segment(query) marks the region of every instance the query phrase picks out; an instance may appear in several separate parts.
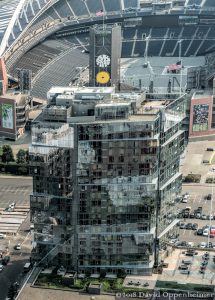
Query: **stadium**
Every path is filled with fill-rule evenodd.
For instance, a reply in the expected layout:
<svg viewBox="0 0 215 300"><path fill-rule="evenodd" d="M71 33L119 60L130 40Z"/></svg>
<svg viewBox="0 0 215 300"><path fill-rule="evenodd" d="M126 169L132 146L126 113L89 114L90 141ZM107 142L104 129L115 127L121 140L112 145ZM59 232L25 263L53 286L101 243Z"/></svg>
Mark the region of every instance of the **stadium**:
<svg viewBox="0 0 215 300"><path fill-rule="evenodd" d="M35 246L32 252L33 260L45 265L52 261L56 264L68 265L85 274L89 271L95 273L103 269L116 274L122 266L127 274L151 275L154 269L159 272L160 261L169 253L166 245L170 238L178 238L178 218L175 203L180 200L182 176L180 169L180 156L184 151L188 138L198 139L215 133L214 93L215 53L215 0L61 0L15 0L12 4L7 0L2 0L0 6L1 37L0 50L0 82L3 96L2 105L2 126L16 141L17 133L13 123L19 124L24 121L23 128L31 129L32 141L29 151L29 172L33 179L33 193L30 197L31 219L34 225ZM32 108L32 96L36 103L48 104L27 125L26 110ZM12 98L24 90L30 93L16 101L5 96L8 88L12 87ZM24 88L27 72L29 88ZM102 48L110 52L98 52ZM120 57L120 72L118 67Z"/></svg>
<svg viewBox="0 0 215 300"><path fill-rule="evenodd" d="M32 70L32 95L37 98L46 99L46 93L53 86L68 85L80 76L80 74L89 66L89 28L95 24L113 24L118 23L122 29L122 58L136 59L149 57L166 58L166 62L176 63L181 58L188 59L187 64L193 66L204 64L204 60L197 59L215 51L215 21L214 17L215 9L215 4L213 0L173 0L169 1L129 0L60 0L51 1L33 0L21 1L15 0L11 3L5 0L0 3L1 29L0 35L1 41L0 49L1 61L1 70L4 87L8 78L17 79L17 69L27 69ZM149 74L147 83L142 83L149 86L151 78ZM122 65L123 82L125 80L125 72ZM127 81L131 84L132 79L127 76Z"/></svg>

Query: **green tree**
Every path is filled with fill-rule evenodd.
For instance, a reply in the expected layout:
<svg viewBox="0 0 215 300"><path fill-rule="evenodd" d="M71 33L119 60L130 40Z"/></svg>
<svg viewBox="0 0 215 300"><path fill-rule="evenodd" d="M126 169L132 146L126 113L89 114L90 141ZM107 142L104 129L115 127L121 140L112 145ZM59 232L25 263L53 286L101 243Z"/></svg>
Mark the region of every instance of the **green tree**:
<svg viewBox="0 0 215 300"><path fill-rule="evenodd" d="M19 149L19 150L16 156L17 160L16 160L18 164L25 164L26 162L26 151L23 149Z"/></svg>
<svg viewBox="0 0 215 300"><path fill-rule="evenodd" d="M12 149L10 145L3 145L2 148L2 161L7 163L13 161L14 161L14 157Z"/></svg>

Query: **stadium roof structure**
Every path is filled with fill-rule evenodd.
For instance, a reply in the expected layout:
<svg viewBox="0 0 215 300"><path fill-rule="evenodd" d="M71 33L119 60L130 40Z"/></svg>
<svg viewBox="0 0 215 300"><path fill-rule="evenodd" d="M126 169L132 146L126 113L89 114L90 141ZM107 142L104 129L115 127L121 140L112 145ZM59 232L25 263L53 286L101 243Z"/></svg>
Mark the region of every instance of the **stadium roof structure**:
<svg viewBox="0 0 215 300"><path fill-rule="evenodd" d="M1 40L0 49L0 56L2 55L11 42L11 41L16 39L16 35L18 32L21 33L29 22L32 20L45 5L47 1L37 0L2 0L0 3L0 42ZM16 32L14 30L16 26L20 29Z"/></svg>
<svg viewBox="0 0 215 300"><path fill-rule="evenodd" d="M170 1L158 0L155 1L151 0L94 0L2 0L0 3L0 57L12 45L16 42L17 39L23 37L28 30L33 27L38 28L39 23L45 23L42 21L54 21L56 26L59 24L55 21L58 20L63 23L67 20L73 25L90 21L98 20L98 18L102 19L102 17L97 16L98 11L103 11L106 19L113 15L126 18L147 15L173 14L178 13L190 15L206 14L215 14L215 0L168 0Z"/></svg>
<svg viewBox="0 0 215 300"><path fill-rule="evenodd" d="M79 69L87 68L88 61L89 27L95 24L109 23L111 24L118 23L122 25L122 57L145 57L147 52L148 56L167 57L178 57L178 42L181 41L181 57L202 56L215 51L215 0L85 0L1 0L0 5L0 58L3 58L8 74L16 80L16 69L21 68L32 69L32 84L37 87L41 82L42 75L53 74L51 66L56 70L61 70L62 74L66 72L64 68L68 67L68 78L62 84L67 85L74 79L78 77ZM66 62L72 55L74 64L67 66ZM61 84L55 79L52 83L52 78L46 80L54 85ZM44 85L43 99L47 89ZM104 13L103 17L98 15L99 11ZM36 97L40 97L39 93L35 93ZM56 75L57 79L63 76ZM171 63L176 64L177 60Z"/></svg>

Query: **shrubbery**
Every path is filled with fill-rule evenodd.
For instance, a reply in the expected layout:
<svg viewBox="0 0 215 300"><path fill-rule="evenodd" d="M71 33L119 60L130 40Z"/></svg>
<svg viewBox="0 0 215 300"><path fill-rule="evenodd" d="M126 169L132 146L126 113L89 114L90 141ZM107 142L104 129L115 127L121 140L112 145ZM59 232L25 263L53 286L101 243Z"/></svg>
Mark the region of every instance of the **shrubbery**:
<svg viewBox="0 0 215 300"><path fill-rule="evenodd" d="M201 175L199 174L188 174L188 175L184 177L184 182L189 183L199 183L201 178Z"/></svg>

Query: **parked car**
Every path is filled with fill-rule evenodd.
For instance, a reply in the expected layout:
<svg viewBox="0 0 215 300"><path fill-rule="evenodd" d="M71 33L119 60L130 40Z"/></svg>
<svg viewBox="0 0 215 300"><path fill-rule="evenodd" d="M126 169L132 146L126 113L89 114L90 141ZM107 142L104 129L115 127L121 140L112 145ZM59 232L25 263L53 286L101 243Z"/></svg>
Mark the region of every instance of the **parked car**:
<svg viewBox="0 0 215 300"><path fill-rule="evenodd" d="M191 218L195 218L195 214L194 213L190 213L189 217Z"/></svg>
<svg viewBox="0 0 215 300"><path fill-rule="evenodd" d="M196 255L192 252L186 252L185 255L188 256L193 256Z"/></svg>
<svg viewBox="0 0 215 300"><path fill-rule="evenodd" d="M192 261L190 260L182 260L182 263L185 265L191 265L192 263Z"/></svg>
<svg viewBox="0 0 215 300"><path fill-rule="evenodd" d="M207 151L214 151L214 149L210 147L205 150Z"/></svg>
<svg viewBox="0 0 215 300"><path fill-rule="evenodd" d="M185 229L186 228L186 224L185 223L181 223L180 225L180 229Z"/></svg>
<svg viewBox="0 0 215 300"><path fill-rule="evenodd" d="M2 272L4 268L4 267L1 263L0 265L0 272Z"/></svg>
<svg viewBox="0 0 215 300"><path fill-rule="evenodd" d="M187 203L190 196L187 192L186 194L184 194L181 202L183 203Z"/></svg>
<svg viewBox="0 0 215 300"><path fill-rule="evenodd" d="M207 219L209 220L213 220L213 215L211 214L209 215L207 215Z"/></svg>
<svg viewBox="0 0 215 300"><path fill-rule="evenodd" d="M187 246L189 247L193 247L194 246L194 242L188 242Z"/></svg>
<svg viewBox="0 0 215 300"><path fill-rule="evenodd" d="M192 253L194 255L198 255L198 252L194 249L187 249L187 252L186 253ZM185 254L185 255L186 255L187 254Z"/></svg>
<svg viewBox="0 0 215 300"><path fill-rule="evenodd" d="M196 219L200 219L201 217L201 213L200 212L196 212L195 215Z"/></svg>
<svg viewBox="0 0 215 300"><path fill-rule="evenodd" d="M186 213L183 213L182 217L185 218L189 218L189 212L184 212Z"/></svg>
<svg viewBox="0 0 215 300"><path fill-rule="evenodd" d="M206 197L207 200L211 200L212 198L212 194L208 194ZM214 170L215 172L215 167Z"/></svg>
<svg viewBox="0 0 215 300"><path fill-rule="evenodd" d="M207 218L207 216L203 214L201 217L202 220L206 220Z"/></svg>
<svg viewBox="0 0 215 300"><path fill-rule="evenodd" d="M199 246L201 248L206 248L207 244L206 242L201 242Z"/></svg>
<svg viewBox="0 0 215 300"><path fill-rule="evenodd" d="M209 260L209 256L202 256L202 260L207 261Z"/></svg>
<svg viewBox="0 0 215 300"><path fill-rule="evenodd" d="M192 223L188 223L186 226L186 229L192 229Z"/></svg>
<svg viewBox="0 0 215 300"><path fill-rule="evenodd" d="M173 239L169 240L169 243L173 245L177 243L176 242L179 240L177 239Z"/></svg>
<svg viewBox="0 0 215 300"><path fill-rule="evenodd" d="M203 235L203 230L202 229L198 229L197 231L197 235Z"/></svg>
<svg viewBox="0 0 215 300"><path fill-rule="evenodd" d="M209 231L208 227L207 229L204 229L203 232L203 236L208 236L209 232Z"/></svg>
<svg viewBox="0 0 215 300"><path fill-rule="evenodd" d="M187 203L188 202L188 198L184 198L180 201L183 203Z"/></svg>
<svg viewBox="0 0 215 300"><path fill-rule="evenodd" d="M198 229L198 225L199 224L195 223L193 224L192 225L192 230L197 230Z"/></svg>
<svg viewBox="0 0 215 300"><path fill-rule="evenodd" d="M188 270L189 266L188 268L188 265L183 265L185 264L181 265L180 265L178 269L181 270Z"/></svg>

